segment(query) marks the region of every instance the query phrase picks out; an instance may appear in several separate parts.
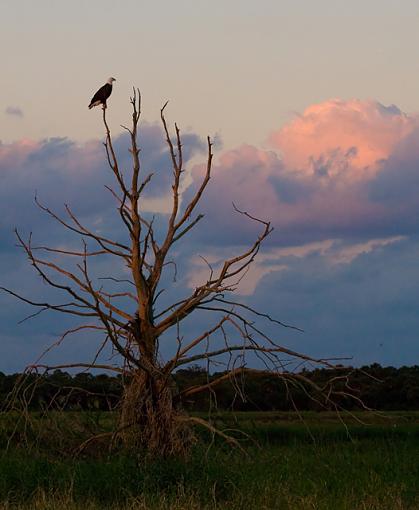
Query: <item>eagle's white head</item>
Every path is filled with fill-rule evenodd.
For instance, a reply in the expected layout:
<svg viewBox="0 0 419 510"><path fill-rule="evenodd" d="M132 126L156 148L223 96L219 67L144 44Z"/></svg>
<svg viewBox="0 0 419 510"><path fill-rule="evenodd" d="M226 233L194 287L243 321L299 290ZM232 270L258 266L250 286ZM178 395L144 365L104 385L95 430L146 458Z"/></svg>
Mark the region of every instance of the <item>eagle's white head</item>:
<svg viewBox="0 0 419 510"><path fill-rule="evenodd" d="M108 84L112 85L113 82L117 80L116 79L112 77L110 77L107 81Z"/></svg>

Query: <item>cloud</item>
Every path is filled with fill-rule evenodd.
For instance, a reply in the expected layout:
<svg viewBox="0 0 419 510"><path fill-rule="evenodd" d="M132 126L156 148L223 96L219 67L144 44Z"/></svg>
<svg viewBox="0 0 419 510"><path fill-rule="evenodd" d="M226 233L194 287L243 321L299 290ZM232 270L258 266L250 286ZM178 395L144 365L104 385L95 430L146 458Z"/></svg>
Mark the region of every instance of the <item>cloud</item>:
<svg viewBox="0 0 419 510"><path fill-rule="evenodd" d="M419 117L406 115L393 105L386 107L375 101L344 100L332 100L309 108L300 116L270 136L274 151L264 150L248 145L223 153L214 168L213 179L201 207L207 215L206 239L223 244L230 238L232 243L243 243L258 231L256 225L233 213L231 202L260 218L270 220L275 229L270 242L277 245L295 245L337 238L368 239L388 236L407 235L419 228L419 203L416 199L419 189ZM189 195L202 177L203 169L197 165L193 172L193 183Z"/></svg>
<svg viewBox="0 0 419 510"><path fill-rule="evenodd" d="M222 258L237 252L254 240L260 225L233 211L232 201L241 209L272 222L275 229L239 289L241 298L289 323L294 323L307 331L303 337L287 332L284 338L291 347L321 355L357 354L357 361L409 362L406 353L416 352L413 344L419 298L417 293L419 241L414 237L419 227L419 128L417 116L404 114L395 106L386 107L377 102L332 100L312 107L270 136L272 151L246 145L221 153L217 158L210 184L196 213L205 212L206 218L176 245L178 281L173 285L173 266L168 265L163 284L167 290L159 299L160 306L168 304L173 297L182 296L207 277L208 268L198 256L203 255L216 267ZM64 203L69 203L83 221L97 230L117 237L123 235L114 203L103 185L113 183L100 140L78 144L66 138L53 138L45 141L22 140L11 144L0 144L0 261L3 268L2 284L33 296L48 297L49 290L38 282L14 247L12 228L17 226L51 245L71 246L74 240L32 206L35 191L43 203L62 212ZM15 352L4 348L2 352L9 367L32 362L39 346L47 344L62 331L60 317L46 316L15 329L13 324L31 312L6 296L0 296L0 321L3 325L2 336L15 345ZM172 169L161 129L154 124L144 124L140 137L143 175L155 174L142 204L146 210L164 207L170 192ZM115 137L115 146L125 177L130 169L127 134ZM185 160L189 163L205 149L198 137L192 133L185 136ZM195 164L190 177L191 184L183 196L183 207L202 179L204 168ZM63 351L68 360L91 353L91 346L81 342ZM95 275L107 275L122 270L105 262L92 268ZM198 329L203 324L199 315L191 327ZM388 346L383 351L377 350L381 342ZM157 229L163 216L156 216ZM394 350L398 341L402 352ZM31 337L26 351L26 337Z"/></svg>
<svg viewBox="0 0 419 510"><path fill-rule="evenodd" d="M419 344L417 340L419 325L419 288L417 284L419 277L419 239L415 237L410 239L401 239L364 251L345 263L333 263L318 250L299 257L290 257L287 261L288 268L265 276L260 282L254 294L247 299L249 303L257 303L259 308L279 319L304 329L304 333L300 334L287 330L280 331L282 341L290 348L297 348L314 356L348 356L353 358L348 362L355 365L377 362L387 365L411 365L419 357Z"/></svg>
<svg viewBox="0 0 419 510"><path fill-rule="evenodd" d="M78 144L66 138L52 138L40 141L22 140L8 144L0 144L0 234L15 227L30 225L34 228L38 222L44 221L34 206L34 195L38 196L41 202L58 211L63 211L63 204L69 204L78 215L97 223L102 216L114 210L116 202L103 185L114 185L112 173L106 162L106 156L103 144L99 141L90 141L83 144ZM153 124L145 124L139 134L142 148L142 179L154 171L154 177L145 191L142 206L147 211L147 200L163 199L170 190L172 172L170 156L161 129ZM131 156L128 150L128 135L124 133L115 137L114 144L122 173L128 180L132 166ZM186 163L201 150L202 144L195 134L186 134L184 138L184 158Z"/></svg>
<svg viewBox="0 0 419 510"><path fill-rule="evenodd" d="M13 106L9 106L5 109L5 113L10 116L18 117L19 118L23 118L24 115L23 110L19 107Z"/></svg>
<svg viewBox="0 0 419 510"><path fill-rule="evenodd" d="M418 119L402 113L395 105L385 106L376 101L348 100L333 99L309 107L299 116L279 130L271 134L269 139L273 146L280 151L282 162L292 172L301 173L306 176L312 175L345 177L350 180L365 179L375 175L379 169L380 162L388 158L398 143L418 127Z"/></svg>
<svg viewBox="0 0 419 510"><path fill-rule="evenodd" d="M268 274L285 271L294 265L295 260L301 260L315 255L321 257L331 267L341 264L349 264L358 257L378 249L384 246L404 240L403 235L381 239L372 239L364 242L348 243L339 239L330 239L323 241L310 243L298 246L291 246L284 248L268 247L260 252L248 269L244 278L237 280L236 295L252 295L263 278ZM225 259L240 251L241 247L230 247L206 252L204 257L195 255L191 257L187 278L188 287L194 288L210 277L209 263L214 271L220 270Z"/></svg>
<svg viewBox="0 0 419 510"><path fill-rule="evenodd" d="M61 211L64 203L70 204L82 215L94 214L110 207L109 200L104 201L103 184L98 185L100 173L106 174L106 167L103 162L103 150L98 142L90 142L80 146L65 138L54 138L41 141L24 140L10 144L0 144L0 178L2 182L0 190L0 225L1 231L15 227L35 226L43 220L34 208L34 195L38 195L41 201L47 204L52 208Z"/></svg>

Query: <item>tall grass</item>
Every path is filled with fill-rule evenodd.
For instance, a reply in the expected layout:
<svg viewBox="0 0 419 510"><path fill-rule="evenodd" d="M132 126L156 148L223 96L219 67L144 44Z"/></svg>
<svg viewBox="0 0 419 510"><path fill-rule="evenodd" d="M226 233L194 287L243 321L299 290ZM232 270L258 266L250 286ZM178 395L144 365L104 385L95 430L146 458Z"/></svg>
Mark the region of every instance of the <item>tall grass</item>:
<svg viewBox="0 0 419 510"><path fill-rule="evenodd" d="M415 424L392 427L376 425L369 427L349 426L350 436L346 430L333 424L311 428L311 434L299 424L255 423L252 427L259 441L259 446L250 441L247 446L248 455L228 449L221 443L208 447L208 442L197 447L189 459L172 459L164 461L139 459L117 456L109 459L95 460L88 458L73 459L32 452L29 456L24 448L15 448L0 456L0 508L67 509L100 510L111 509L205 509L278 509L384 510L419 509L418 483L419 479L419 430Z"/></svg>

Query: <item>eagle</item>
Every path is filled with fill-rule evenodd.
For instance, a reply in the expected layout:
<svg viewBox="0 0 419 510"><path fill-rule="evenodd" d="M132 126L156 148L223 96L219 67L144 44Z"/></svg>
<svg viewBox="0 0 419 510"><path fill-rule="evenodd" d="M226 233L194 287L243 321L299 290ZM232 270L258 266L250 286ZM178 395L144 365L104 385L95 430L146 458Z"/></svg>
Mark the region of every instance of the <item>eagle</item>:
<svg viewBox="0 0 419 510"><path fill-rule="evenodd" d="M112 90L112 83L117 80L111 76L107 81L107 83L100 88L94 95L88 107L90 109L101 104L102 104L104 109L107 107L107 100L111 94Z"/></svg>

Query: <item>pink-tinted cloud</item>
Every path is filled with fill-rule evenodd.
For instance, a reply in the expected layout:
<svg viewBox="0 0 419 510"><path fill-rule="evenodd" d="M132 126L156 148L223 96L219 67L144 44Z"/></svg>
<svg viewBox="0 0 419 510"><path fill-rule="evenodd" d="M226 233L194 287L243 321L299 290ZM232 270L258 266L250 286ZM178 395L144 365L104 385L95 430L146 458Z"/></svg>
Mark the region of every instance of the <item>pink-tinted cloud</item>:
<svg viewBox="0 0 419 510"><path fill-rule="evenodd" d="M418 126L418 119L404 114L394 105L386 107L375 101L345 100L333 99L307 108L304 113L270 136L270 140L273 146L280 151L282 160L288 169L310 175L324 168L330 176L343 175L351 179L361 179L374 176L379 169L379 163L390 156L397 144Z"/></svg>
<svg viewBox="0 0 419 510"><path fill-rule="evenodd" d="M214 169L213 180L207 194L204 208L210 217L209 227L214 233L210 238L219 238L222 245L232 235L235 242L244 242L250 227L249 223L233 214L231 202L259 217L270 220L276 229L273 240L276 244L292 245L328 239L352 237L373 238L406 234L418 225L419 211L417 200L404 201L404 195L415 196L419 193L419 117L406 115L394 106L385 107L376 101L333 100L308 108L304 114L270 136L276 151L267 151L246 145L221 155ZM193 176L195 183L202 173L202 168L196 166Z"/></svg>

